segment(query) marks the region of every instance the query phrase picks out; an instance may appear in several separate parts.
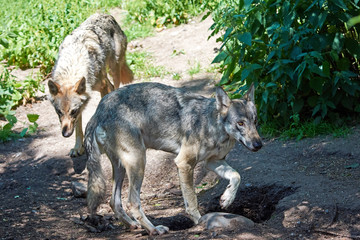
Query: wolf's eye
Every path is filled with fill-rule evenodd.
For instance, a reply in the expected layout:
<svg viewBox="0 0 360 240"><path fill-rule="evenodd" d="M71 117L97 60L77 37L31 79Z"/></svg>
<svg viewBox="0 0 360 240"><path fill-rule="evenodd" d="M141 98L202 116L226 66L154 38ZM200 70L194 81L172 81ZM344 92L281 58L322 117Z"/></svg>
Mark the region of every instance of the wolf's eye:
<svg viewBox="0 0 360 240"><path fill-rule="evenodd" d="M245 125L243 121L240 121L236 123L238 124L238 125L242 127L243 126Z"/></svg>
<svg viewBox="0 0 360 240"><path fill-rule="evenodd" d="M61 110L60 109L56 109L56 113L60 116L64 115L63 114Z"/></svg>
<svg viewBox="0 0 360 240"><path fill-rule="evenodd" d="M73 109L70 114L73 116L77 114L78 110L79 109Z"/></svg>

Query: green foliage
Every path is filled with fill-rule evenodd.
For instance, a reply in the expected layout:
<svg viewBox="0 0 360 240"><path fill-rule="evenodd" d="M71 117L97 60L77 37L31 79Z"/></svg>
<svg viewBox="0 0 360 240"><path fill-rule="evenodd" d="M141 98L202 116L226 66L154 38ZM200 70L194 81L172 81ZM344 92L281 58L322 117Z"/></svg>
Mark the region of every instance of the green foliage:
<svg viewBox="0 0 360 240"><path fill-rule="evenodd" d="M9 122L2 126L0 126L0 142L4 142L13 139L21 138L28 134L32 134L36 132L38 126L37 122L36 122L39 116L40 115L34 114L27 114L28 121L30 122L26 128L23 128L21 132L19 133L13 131L13 127L14 127L18 120L17 119L14 115L7 115L5 119Z"/></svg>
<svg viewBox="0 0 360 240"><path fill-rule="evenodd" d="M58 50L59 45L67 35L89 16L98 10L103 11L106 9L119 5L119 0L78 0L74 1L66 0L55 1L41 0L28 0L10 1L0 0L0 45L0 59L5 60L8 65L14 65L23 68L31 68L39 66L43 75L49 73L53 66ZM6 68L1 72L0 79L0 117L4 117L7 123L0 127L0 141L5 141L14 138L22 137L35 132L38 126L36 122L38 115L34 114L27 115L30 124L19 133L14 133L13 128L17 121L15 114L14 108L22 102L23 104L35 98L37 90L44 91L44 87L41 83L41 77L34 78L30 77L22 81L17 81Z"/></svg>
<svg viewBox="0 0 360 240"><path fill-rule="evenodd" d="M181 23L186 23L191 16L195 16L202 12L206 9L213 9L217 4L218 0L170 0L166 1L160 0L146 0L142 1L134 0L126 0L123 5L124 8L130 12L131 19L135 20L141 23L149 23L154 26L161 27L165 25L172 24L177 25Z"/></svg>
<svg viewBox="0 0 360 240"><path fill-rule="evenodd" d="M129 42L135 39L144 38L153 35L154 31L153 27L149 22L141 23L138 22L133 20L129 17L129 14L127 14L125 20L124 18L124 22L121 27L122 29L125 33L127 37L128 42Z"/></svg>
<svg viewBox="0 0 360 240"><path fill-rule="evenodd" d="M161 77L167 74L168 73L163 66L156 66L150 61L149 60L151 57L149 53L145 52L135 51L136 52L131 52L127 53L127 62L134 73L136 78L140 78L145 80L149 80L150 78L157 77Z"/></svg>
<svg viewBox="0 0 360 240"><path fill-rule="evenodd" d="M26 133L31 134L35 132L38 126L36 122L38 115L30 114L28 115L28 119L31 123L28 127L23 129L20 133L14 133L12 129L17 121L15 114L14 108L21 102L25 103L36 96L36 92L39 90L43 92L44 91L44 87L39 80L31 78L30 77L23 81L17 81L5 67L0 75L0 116L5 117L7 123L0 127L0 141L2 142L8 140L12 138L23 137Z"/></svg>
<svg viewBox="0 0 360 240"><path fill-rule="evenodd" d="M12 76L10 71L5 67L0 75L0 116L15 115L13 109L22 102L24 104L29 101L34 99L36 95L37 91L44 92L44 85L39 81L40 77L36 78L29 77L22 81L17 81L14 76Z"/></svg>
<svg viewBox="0 0 360 240"><path fill-rule="evenodd" d="M40 66L43 73L50 72L57 54L59 45L67 35L89 16L99 9L103 8L102 11L106 8L117 6L120 1L110 0L78 0L74 1L70 0L51 1L45 0L28 0L10 1L0 0L0 33L0 59L6 59L9 65L14 65L25 68Z"/></svg>
<svg viewBox="0 0 360 240"><path fill-rule="evenodd" d="M191 77L196 74L200 72L201 71L201 67L200 62L196 61L192 64L193 63L189 62L189 65L193 65L188 69L188 72Z"/></svg>
<svg viewBox="0 0 360 240"><path fill-rule="evenodd" d="M272 137L276 136L280 136L280 138L285 140L289 139L293 139L300 140L304 138L310 137L311 138L320 135L331 135L334 137L343 137L347 136L350 132L350 128L348 126L344 125L339 126L332 123L326 121L316 124L312 121L300 122L299 115L295 115L291 117L292 121L288 128L280 130L273 122L266 123L261 126L261 133L266 136L270 136Z"/></svg>
<svg viewBox="0 0 360 240"><path fill-rule="evenodd" d="M333 124L342 116L349 113L360 113L360 89L359 66L360 50L359 25L348 28L346 21L359 14L359 0L314 0L310 1L302 0L242 0L238 1L228 0L221 3L213 15L215 23L212 27L213 35L221 31L225 32L220 39L223 43L220 52L212 62L221 63L223 75L220 84L225 86L226 90L232 92L233 97L238 97L244 93L253 81L257 87L256 98L262 122L275 124L277 128L287 126L294 122L293 116L297 116L303 123L315 118L315 125L328 118Z"/></svg>

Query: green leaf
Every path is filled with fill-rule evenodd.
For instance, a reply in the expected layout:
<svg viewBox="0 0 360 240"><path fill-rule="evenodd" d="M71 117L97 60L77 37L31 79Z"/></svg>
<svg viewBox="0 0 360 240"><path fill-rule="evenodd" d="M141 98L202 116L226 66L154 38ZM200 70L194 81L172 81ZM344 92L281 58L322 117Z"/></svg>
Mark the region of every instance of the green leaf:
<svg viewBox="0 0 360 240"><path fill-rule="evenodd" d="M215 63L219 63L225 60L228 56L229 55L225 52L227 51L221 51L214 59L212 62L212 64Z"/></svg>
<svg viewBox="0 0 360 240"><path fill-rule="evenodd" d="M29 126L28 133L31 134L35 133L37 130L38 124L35 122L34 124Z"/></svg>
<svg viewBox="0 0 360 240"><path fill-rule="evenodd" d="M14 126L10 123L8 123L6 124L2 127L3 132L4 131L10 131L13 127Z"/></svg>
<svg viewBox="0 0 360 240"><path fill-rule="evenodd" d="M296 60L300 58L300 56L299 58L300 54L302 54L302 49L300 47L296 46L292 49L290 56L290 58Z"/></svg>
<svg viewBox="0 0 360 240"><path fill-rule="evenodd" d="M359 163L355 163L350 165L345 166L346 169L354 169L359 167L360 165Z"/></svg>
<svg viewBox="0 0 360 240"><path fill-rule="evenodd" d="M307 99L307 103L308 103L310 107L315 107L318 101L318 96L312 96Z"/></svg>
<svg viewBox="0 0 360 240"><path fill-rule="evenodd" d="M226 40L233 30L233 27L229 27L231 28L227 28L224 35L224 40L222 41L226 41Z"/></svg>
<svg viewBox="0 0 360 240"><path fill-rule="evenodd" d="M354 110L357 112L360 112L360 105L357 105Z"/></svg>
<svg viewBox="0 0 360 240"><path fill-rule="evenodd" d="M251 42L252 40L252 36L250 32L248 32L238 35L238 40L243 43L244 43L249 46L253 45L252 44Z"/></svg>
<svg viewBox="0 0 360 240"><path fill-rule="evenodd" d="M250 8L253 1L254 0L244 0L244 7L247 12Z"/></svg>
<svg viewBox="0 0 360 240"><path fill-rule="evenodd" d="M343 10L348 10L348 9L342 0L333 0L330 2L332 2L336 5Z"/></svg>
<svg viewBox="0 0 360 240"><path fill-rule="evenodd" d="M338 52L340 52L342 49L343 41L343 37L340 33L336 33L333 41L332 48L334 50Z"/></svg>
<svg viewBox="0 0 360 240"><path fill-rule="evenodd" d="M292 108L293 106L293 112L296 113L300 113L300 112L304 105L304 103L303 99L298 99L294 100L293 104Z"/></svg>
<svg viewBox="0 0 360 240"><path fill-rule="evenodd" d="M342 105L346 108L350 110L352 110L353 106L353 102L348 98L343 98L341 102Z"/></svg>
<svg viewBox="0 0 360 240"><path fill-rule="evenodd" d="M28 131L28 128L25 128L21 131L20 136L20 137L24 137L25 136L27 131Z"/></svg>
<svg viewBox="0 0 360 240"><path fill-rule="evenodd" d="M16 124L17 120L17 118L13 115L7 115L6 118L8 120L9 124L13 125L12 126Z"/></svg>
<svg viewBox="0 0 360 240"><path fill-rule="evenodd" d="M314 90L319 93L322 93L323 87L324 82L325 82L323 78L318 77L314 77L310 79L310 87Z"/></svg>
<svg viewBox="0 0 360 240"><path fill-rule="evenodd" d="M360 15L355 17L354 17L350 19L347 23L347 24L349 28L355 25L356 24L360 23Z"/></svg>
<svg viewBox="0 0 360 240"><path fill-rule="evenodd" d="M27 116L28 120L32 123L34 123L38 120L39 116L38 114L27 114Z"/></svg>
<svg viewBox="0 0 360 240"><path fill-rule="evenodd" d="M266 84L267 89L268 88L273 87L277 87L277 84L273 83L274 82L270 82Z"/></svg>
<svg viewBox="0 0 360 240"><path fill-rule="evenodd" d="M323 67L322 71L323 69L323 74L328 77L330 77L330 63L328 61L324 61L323 64L322 68Z"/></svg>
<svg viewBox="0 0 360 240"><path fill-rule="evenodd" d="M262 99L266 104L268 101L269 91L267 90L265 90L262 95Z"/></svg>
<svg viewBox="0 0 360 240"><path fill-rule="evenodd" d="M350 61L346 58L341 58L337 63L337 65L340 70L345 71L349 70L350 66Z"/></svg>
<svg viewBox="0 0 360 240"><path fill-rule="evenodd" d="M275 30L279 28L280 26L280 24L278 22L274 22L271 26L266 29L266 31L267 31L269 35L273 35L272 34L274 31Z"/></svg>
<svg viewBox="0 0 360 240"><path fill-rule="evenodd" d="M313 116L320 110L321 106L321 104L319 104L315 106L313 110L312 115Z"/></svg>
<svg viewBox="0 0 360 240"><path fill-rule="evenodd" d="M336 109L336 107L334 103L330 101L328 101L327 100L326 105L333 109Z"/></svg>
<svg viewBox="0 0 360 240"><path fill-rule="evenodd" d="M276 53L276 51L274 50L272 51L271 51L266 60L266 62L267 62L272 59L272 58Z"/></svg>

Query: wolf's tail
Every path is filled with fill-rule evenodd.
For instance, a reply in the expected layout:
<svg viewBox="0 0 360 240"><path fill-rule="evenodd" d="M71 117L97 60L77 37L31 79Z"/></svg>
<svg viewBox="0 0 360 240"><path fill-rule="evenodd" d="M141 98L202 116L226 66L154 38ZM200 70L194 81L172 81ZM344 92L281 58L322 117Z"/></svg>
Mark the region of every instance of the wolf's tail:
<svg viewBox="0 0 360 240"><path fill-rule="evenodd" d="M96 130L97 128L96 124L90 124L95 122L90 121L86 129L85 138L84 144L87 155L87 168L89 173L88 180L88 184L87 199L88 209L92 217L96 214L97 208L101 203L105 197L106 189L106 179L101 166L101 153L98 142Z"/></svg>

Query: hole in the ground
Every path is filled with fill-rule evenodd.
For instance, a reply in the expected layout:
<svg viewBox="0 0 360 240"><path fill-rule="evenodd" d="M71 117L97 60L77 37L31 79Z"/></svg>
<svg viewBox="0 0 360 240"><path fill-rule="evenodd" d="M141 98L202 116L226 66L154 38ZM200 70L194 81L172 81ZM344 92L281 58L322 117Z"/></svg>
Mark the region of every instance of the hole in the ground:
<svg viewBox="0 0 360 240"><path fill-rule="evenodd" d="M168 217L164 217L154 218L150 216L149 215L149 219L155 226L158 225L163 225L169 227L170 230L175 231L188 229L194 226L194 222L189 218L183 215L177 214L179 215Z"/></svg>
<svg viewBox="0 0 360 240"><path fill-rule="evenodd" d="M257 223L260 223L269 220L272 214L275 210L277 203L282 199L294 193L296 190L295 188L276 185L265 185L267 186L254 187L256 186L247 187L238 191L235 199L233 203L225 210L221 208L219 202L221 196L216 196L207 203L204 203L205 213L214 212L225 212L237 214L244 216L252 220Z"/></svg>

